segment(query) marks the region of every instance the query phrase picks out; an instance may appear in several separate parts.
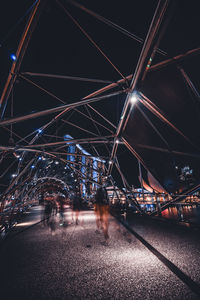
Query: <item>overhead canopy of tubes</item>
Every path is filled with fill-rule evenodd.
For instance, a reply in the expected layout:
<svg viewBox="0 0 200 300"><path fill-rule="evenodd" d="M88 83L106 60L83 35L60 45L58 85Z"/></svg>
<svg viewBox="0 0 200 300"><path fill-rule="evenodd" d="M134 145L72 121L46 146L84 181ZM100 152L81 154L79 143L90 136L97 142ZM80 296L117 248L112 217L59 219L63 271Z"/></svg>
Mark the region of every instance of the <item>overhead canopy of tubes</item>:
<svg viewBox="0 0 200 300"><path fill-rule="evenodd" d="M134 193L136 187L149 185L154 193L168 193L168 202L163 203L163 207L180 199L177 193L182 197L199 189L200 155L199 111L200 107L197 79L200 49L198 44L196 19L189 10L187 16L190 22L188 43L179 33L184 30L184 21L177 24L176 19L181 20L180 11L186 12L185 2L181 7L174 1L166 0L137 3L135 9L140 15L143 37L138 36L95 11L95 5L90 5L91 9L73 0L57 0L53 1L37 0L27 11L25 15L26 23L15 53L11 54L12 64L1 95L0 104L0 118L1 212L5 209L5 202L22 201L29 191L36 192L55 190L66 193L78 186L84 196L92 195L105 178L117 195L119 189L125 199L131 198L137 210L142 210ZM180 182L180 171L185 166L191 166L193 178L192 182ZM112 4L105 4L105 15L113 10ZM104 2L96 5L100 12ZM121 22L126 19L122 11ZM148 7L141 8L144 3ZM126 22L134 22L133 18ZM127 7L127 17L130 12Z"/></svg>

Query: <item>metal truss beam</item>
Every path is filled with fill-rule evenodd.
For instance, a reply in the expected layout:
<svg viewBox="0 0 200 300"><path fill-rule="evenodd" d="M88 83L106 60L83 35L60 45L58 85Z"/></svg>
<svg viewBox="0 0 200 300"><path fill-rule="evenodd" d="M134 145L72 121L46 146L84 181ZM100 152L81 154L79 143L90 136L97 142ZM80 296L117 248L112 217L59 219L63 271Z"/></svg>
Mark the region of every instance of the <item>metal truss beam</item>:
<svg viewBox="0 0 200 300"><path fill-rule="evenodd" d="M36 148L41 147L39 148L55 146L60 145L66 145L78 144L83 142L86 143L90 142L90 141L94 143L99 142L106 142L109 138L113 138L113 135L109 135L111 136L103 136L96 138L97 137L88 138L76 139L72 139L64 141L52 142L53 143L40 144L36 144L27 146L23 146L23 148Z"/></svg>
<svg viewBox="0 0 200 300"><path fill-rule="evenodd" d="M175 64L179 64L182 61L187 58L189 58L200 53L200 47L190 50L183 54L180 54L176 56L166 60L160 62L156 64L151 66L149 69L150 72L153 71L166 67L169 65Z"/></svg>
<svg viewBox="0 0 200 300"><path fill-rule="evenodd" d="M110 94L84 100L79 101L74 103L64 105L49 109L34 113L29 114L19 117L15 117L8 120L6 120L0 121L0 126L4 126L17 123L35 118L41 117L44 116L61 111L68 111L71 109L85 105L89 103L91 103L106 99L109 99L115 96L123 93L127 91L122 90L124 91L120 91L116 92Z"/></svg>
<svg viewBox="0 0 200 300"><path fill-rule="evenodd" d="M52 74L40 73L26 72L22 72L18 75L26 75L36 77L54 78L59 79L64 79L78 81L90 82L99 83L105 83L109 84L114 82L107 80L94 79L88 78L86 78L78 77L62 75Z"/></svg>
<svg viewBox="0 0 200 300"><path fill-rule="evenodd" d="M11 183L8 187L4 193L4 194L3 196L9 192L12 187L16 184L17 184L18 181L23 175L31 165L34 161L35 159L34 157L33 160L32 158L24 168Z"/></svg>
<svg viewBox="0 0 200 300"><path fill-rule="evenodd" d="M180 135L191 145L197 149L200 150L190 139L181 132L181 130L180 130L167 119L167 117L165 117L163 112L153 103L152 103L148 97L144 96L145 95L141 93L139 94L143 97L138 97L138 100L155 115L162 121L167 124Z"/></svg>
<svg viewBox="0 0 200 300"><path fill-rule="evenodd" d="M140 144L136 144L136 146L141 148L148 149L156 151L158 151L166 153L173 153L174 155L178 155L190 157L196 158L200 159L200 154L196 153L189 153L183 152L172 150L169 151L168 149L152 146Z"/></svg>
<svg viewBox="0 0 200 300"><path fill-rule="evenodd" d="M132 33L125 29L115 23L100 15L91 10L90 10L82 5L73 0L65 0L70 3L74 6L84 11L95 18L108 25L116 30L129 37L137 41L142 44L143 44L144 40L141 38ZM157 52L163 55L167 55L168 54L164 51L160 49L156 49Z"/></svg>
<svg viewBox="0 0 200 300"><path fill-rule="evenodd" d="M165 210L166 209L172 205L173 204L177 202L182 200L188 196L191 195L200 190L200 183L197 184L193 187L184 192L182 195L179 195L172 200L161 206L161 211ZM153 216L151 215L156 215L158 212L157 210L153 212L149 215Z"/></svg>
<svg viewBox="0 0 200 300"><path fill-rule="evenodd" d="M126 126L130 116L132 107L131 102L131 98L138 85L143 78L144 80L144 75L146 71L146 66L156 46L157 40L156 41L158 31L159 31L165 13L169 3L169 1L165 0L159 1L152 21L146 38L139 58L132 80L130 86L129 92L127 95L126 99L120 119L116 132L116 136L113 147L110 159L111 163L108 169L108 175L111 173L113 165L113 160L116 154L118 146L118 137L120 137Z"/></svg>
<svg viewBox="0 0 200 300"><path fill-rule="evenodd" d="M38 0L36 4L33 8L23 33L17 49L16 56L17 59L13 63L5 85L3 91L0 101L0 107L1 109L4 102L6 106L6 103L10 95L12 89L17 77L16 75L19 71L24 55L29 43L32 34L36 26L43 8L47 1L48 0Z"/></svg>
<svg viewBox="0 0 200 300"><path fill-rule="evenodd" d="M178 70L179 69L187 84L189 86L193 93L196 97L199 102L200 100L200 95L198 91L191 80L188 75L182 67L178 66Z"/></svg>

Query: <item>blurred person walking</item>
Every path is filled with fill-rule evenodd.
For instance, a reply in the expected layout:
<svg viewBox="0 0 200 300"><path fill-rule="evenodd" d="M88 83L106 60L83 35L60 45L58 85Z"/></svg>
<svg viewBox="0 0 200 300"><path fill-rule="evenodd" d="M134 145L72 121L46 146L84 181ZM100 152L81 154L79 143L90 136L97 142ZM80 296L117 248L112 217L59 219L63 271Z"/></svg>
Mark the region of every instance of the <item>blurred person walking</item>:
<svg viewBox="0 0 200 300"><path fill-rule="evenodd" d="M79 217L80 212L82 204L82 200L80 192L78 192L80 191L76 192L72 200L72 220L74 220L74 212L75 214L75 219L76 225L78 225Z"/></svg>
<svg viewBox="0 0 200 300"><path fill-rule="evenodd" d="M59 225L61 226L65 225L65 219L64 215L65 207L64 208L65 204L65 196L63 195L58 195L57 200L57 201L59 205Z"/></svg>
<svg viewBox="0 0 200 300"><path fill-rule="evenodd" d="M50 226L49 225L50 220L52 213L52 208L53 208L51 199L50 198L47 194L44 199L44 216L43 214L44 225Z"/></svg>
<svg viewBox="0 0 200 300"><path fill-rule="evenodd" d="M96 233L99 233L101 228L103 231L105 240L104 244L108 245L109 234L108 236L109 218L109 200L106 188L104 187L106 186L101 186L97 191L95 197L95 203L94 205L96 217L96 222L97 228Z"/></svg>

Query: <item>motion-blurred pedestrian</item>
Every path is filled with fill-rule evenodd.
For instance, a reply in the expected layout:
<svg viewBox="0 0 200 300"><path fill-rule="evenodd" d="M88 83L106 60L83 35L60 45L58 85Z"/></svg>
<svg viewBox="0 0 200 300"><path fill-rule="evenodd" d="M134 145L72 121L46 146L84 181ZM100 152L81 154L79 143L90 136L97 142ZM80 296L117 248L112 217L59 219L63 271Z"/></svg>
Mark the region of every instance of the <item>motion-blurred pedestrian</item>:
<svg viewBox="0 0 200 300"><path fill-rule="evenodd" d="M95 197L95 203L94 205L96 217L96 222L97 228L96 233L99 233L101 228L103 231L105 240L105 244L108 244L109 234L108 236L109 218L109 201L107 191L105 187L106 186L101 186L97 191Z"/></svg>
<svg viewBox="0 0 200 300"><path fill-rule="evenodd" d="M75 194L72 200L72 221L74 217L74 212L75 214L75 219L76 225L78 225L80 210L81 210L82 202L81 195L79 191L75 192Z"/></svg>
<svg viewBox="0 0 200 300"><path fill-rule="evenodd" d="M49 197L47 195L44 199L44 224L49 225L50 220L52 212L52 203Z"/></svg>
<svg viewBox="0 0 200 300"><path fill-rule="evenodd" d="M65 224L64 209L65 211L65 196L63 195L58 195L57 200L59 207L59 225L62 226Z"/></svg>

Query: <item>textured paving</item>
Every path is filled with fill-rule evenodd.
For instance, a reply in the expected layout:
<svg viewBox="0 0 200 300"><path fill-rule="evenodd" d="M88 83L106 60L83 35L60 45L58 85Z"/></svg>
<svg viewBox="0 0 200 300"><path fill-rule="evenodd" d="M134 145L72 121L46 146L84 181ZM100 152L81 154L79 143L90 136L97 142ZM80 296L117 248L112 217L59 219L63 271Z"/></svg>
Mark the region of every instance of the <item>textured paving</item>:
<svg viewBox="0 0 200 300"><path fill-rule="evenodd" d="M13 299L90 299L200 299L198 295L193 292L190 287L181 280L149 250L135 236L131 234L111 216L109 229L110 239L108 246L102 245L103 235L95 233L95 217L92 211L83 211L78 225L70 224L66 227L60 226L58 218L56 218L56 224L50 228L40 223L27 229L28 226L39 220L38 214L39 209L34 207L34 213L20 224L12 235L4 244L1 250L1 273L0 288L2 300ZM171 228L161 223L135 218L132 222L132 228L153 246L195 281L200 283L200 242L196 233L192 233L185 229ZM65 216L68 222L72 222L70 210Z"/></svg>

